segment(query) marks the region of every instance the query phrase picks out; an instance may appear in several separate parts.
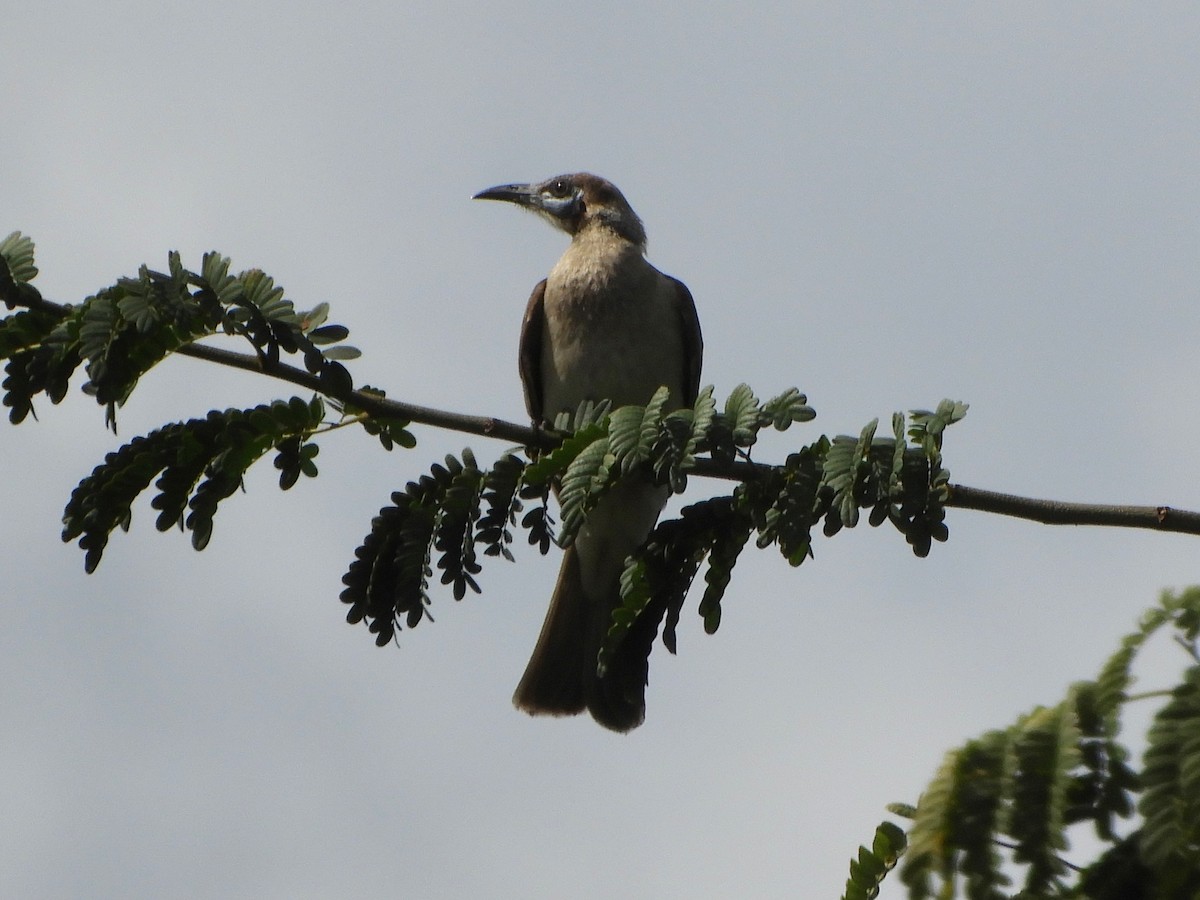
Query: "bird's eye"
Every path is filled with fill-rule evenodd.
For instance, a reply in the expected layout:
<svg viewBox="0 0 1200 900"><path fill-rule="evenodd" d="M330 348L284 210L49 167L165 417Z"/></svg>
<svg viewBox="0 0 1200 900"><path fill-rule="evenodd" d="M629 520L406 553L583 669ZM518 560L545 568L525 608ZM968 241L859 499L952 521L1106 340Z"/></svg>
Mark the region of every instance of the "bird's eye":
<svg viewBox="0 0 1200 900"><path fill-rule="evenodd" d="M537 205L545 213L562 222L573 222L581 217L585 210L581 191L570 177L566 176L548 180L539 187L540 197Z"/></svg>

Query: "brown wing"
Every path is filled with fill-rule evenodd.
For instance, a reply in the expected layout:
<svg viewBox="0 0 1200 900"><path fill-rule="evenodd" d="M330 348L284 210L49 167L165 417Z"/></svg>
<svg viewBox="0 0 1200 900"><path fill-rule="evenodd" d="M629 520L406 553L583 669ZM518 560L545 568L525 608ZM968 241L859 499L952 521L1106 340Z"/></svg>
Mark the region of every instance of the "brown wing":
<svg viewBox="0 0 1200 900"><path fill-rule="evenodd" d="M542 422L542 406L544 394L541 368L544 327L544 298L546 283L545 278L535 286L529 299L521 326L518 363L527 411L535 424Z"/></svg>
<svg viewBox="0 0 1200 900"><path fill-rule="evenodd" d="M682 399L685 406L694 405L699 390L703 350L703 341L698 317L692 296L686 285L677 279L670 278L676 287L678 311L683 338L684 358L684 381L685 395Z"/></svg>

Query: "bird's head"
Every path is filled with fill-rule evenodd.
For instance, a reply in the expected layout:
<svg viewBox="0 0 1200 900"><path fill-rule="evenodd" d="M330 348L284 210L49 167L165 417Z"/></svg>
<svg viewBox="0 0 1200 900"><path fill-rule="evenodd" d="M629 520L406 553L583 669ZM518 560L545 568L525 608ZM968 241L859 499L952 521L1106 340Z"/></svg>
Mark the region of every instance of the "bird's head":
<svg viewBox="0 0 1200 900"><path fill-rule="evenodd" d="M591 227L604 227L643 248L647 239L641 222L617 187L607 180L588 173L559 175L539 183L499 185L477 193L472 199L490 199L511 202L541 215L555 226L573 236Z"/></svg>

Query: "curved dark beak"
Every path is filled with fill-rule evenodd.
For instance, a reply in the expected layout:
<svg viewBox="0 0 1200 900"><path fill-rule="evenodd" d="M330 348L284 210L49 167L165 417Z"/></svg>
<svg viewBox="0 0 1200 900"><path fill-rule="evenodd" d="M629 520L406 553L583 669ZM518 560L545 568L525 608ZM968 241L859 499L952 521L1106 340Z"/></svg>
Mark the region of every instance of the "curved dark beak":
<svg viewBox="0 0 1200 900"><path fill-rule="evenodd" d="M524 206L531 206L536 193L531 184L508 184L488 188L473 195L472 199L485 199L511 202Z"/></svg>

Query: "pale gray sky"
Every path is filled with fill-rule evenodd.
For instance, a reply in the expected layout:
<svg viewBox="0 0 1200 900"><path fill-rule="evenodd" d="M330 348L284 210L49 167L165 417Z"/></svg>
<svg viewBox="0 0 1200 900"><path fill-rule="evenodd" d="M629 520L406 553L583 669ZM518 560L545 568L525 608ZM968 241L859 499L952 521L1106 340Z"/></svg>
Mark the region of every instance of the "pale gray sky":
<svg viewBox="0 0 1200 900"><path fill-rule="evenodd" d="M272 273L301 307L327 300L364 352L356 377L414 402L517 419L523 412L514 359L523 302L563 249L563 236L512 209L467 199L488 185L587 168L614 180L647 223L652 262L689 283L706 332L705 380L722 396L743 380L766 397L794 384L807 392L818 420L758 449L759 459L781 458L790 446L949 397L971 402L970 416L947 435L946 464L962 484L1063 499L1200 506L1195 464L1200 204L1200 12L1194 4L694 5L497 4L44 2L8 10L0 40L6 99L0 110L0 235L19 228L37 240L42 292L75 301L177 248L193 268L210 248ZM375 649L365 628L344 625L339 578L387 493L467 443L488 459L502 446L420 428L418 449L389 455L347 432L322 442L321 477L280 495L268 464L219 514L211 547L197 555L180 534L157 534L146 503L91 577L57 533L68 492L112 447L167 420L288 395L287 387L177 359L153 373L120 416L120 438L104 433L102 411L78 395L20 428L0 427L0 722L0 895L15 897L838 897L857 844L869 840L889 801L915 800L947 748L1062 695L1070 681L1091 677L1161 587L1200 582L1196 539L1109 530L1057 529L952 510L950 542L917 561L897 533L863 527L816 545L816 559L793 571L774 553L747 554L737 567L719 634L707 638L689 605L676 656L653 654L647 725L625 738L580 720L530 720L508 704L544 614L558 560L521 552L517 566L488 566L481 597L438 596L432 623L401 635L401 648ZM1143 686L1160 684L1180 661L1162 646Z"/></svg>

